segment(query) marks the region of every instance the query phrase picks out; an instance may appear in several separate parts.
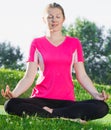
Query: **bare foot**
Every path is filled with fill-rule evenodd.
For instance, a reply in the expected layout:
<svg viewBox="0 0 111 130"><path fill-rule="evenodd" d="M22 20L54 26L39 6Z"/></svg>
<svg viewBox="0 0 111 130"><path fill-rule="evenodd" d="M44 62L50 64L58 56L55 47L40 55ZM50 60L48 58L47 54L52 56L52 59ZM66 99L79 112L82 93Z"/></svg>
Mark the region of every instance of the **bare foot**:
<svg viewBox="0 0 111 130"><path fill-rule="evenodd" d="M83 124L86 124L88 122L85 120L80 119L79 122Z"/></svg>
<svg viewBox="0 0 111 130"><path fill-rule="evenodd" d="M79 118L75 119L65 118L61 117L61 119L67 120L75 122L78 122L82 124L86 124L88 122L85 120L83 120Z"/></svg>
<svg viewBox="0 0 111 130"><path fill-rule="evenodd" d="M61 119L68 120L81 123L84 124L88 122L85 120L79 119L81 118L73 119L61 117ZM52 111L54 110L46 106L44 106L43 109L50 113L54 112Z"/></svg>
<svg viewBox="0 0 111 130"><path fill-rule="evenodd" d="M52 111L54 110L46 106L45 106L42 108L50 113L54 112Z"/></svg>

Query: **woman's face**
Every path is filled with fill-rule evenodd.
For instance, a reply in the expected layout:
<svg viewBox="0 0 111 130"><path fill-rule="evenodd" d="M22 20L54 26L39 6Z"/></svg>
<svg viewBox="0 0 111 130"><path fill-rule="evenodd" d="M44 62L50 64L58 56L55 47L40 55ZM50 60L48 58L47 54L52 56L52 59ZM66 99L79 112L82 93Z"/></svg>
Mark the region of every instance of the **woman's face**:
<svg viewBox="0 0 111 130"><path fill-rule="evenodd" d="M43 16L44 21L46 24L49 30L53 32L60 31L61 31L64 20L64 18L62 12L59 8L48 8L46 12L45 13L44 18Z"/></svg>

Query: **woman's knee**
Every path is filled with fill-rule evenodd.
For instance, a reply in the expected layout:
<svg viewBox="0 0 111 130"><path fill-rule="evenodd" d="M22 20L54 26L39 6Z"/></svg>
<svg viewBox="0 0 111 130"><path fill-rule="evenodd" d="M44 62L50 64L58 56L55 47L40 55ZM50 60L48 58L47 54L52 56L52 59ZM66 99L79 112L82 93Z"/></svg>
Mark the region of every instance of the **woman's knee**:
<svg viewBox="0 0 111 130"><path fill-rule="evenodd" d="M106 102L102 101L100 101L99 104L99 110L100 114L102 117L106 115L107 113L108 115L109 109L109 108Z"/></svg>
<svg viewBox="0 0 111 130"><path fill-rule="evenodd" d="M4 108L7 113L13 113L15 106L15 98L10 98L12 99L7 100L4 105Z"/></svg>

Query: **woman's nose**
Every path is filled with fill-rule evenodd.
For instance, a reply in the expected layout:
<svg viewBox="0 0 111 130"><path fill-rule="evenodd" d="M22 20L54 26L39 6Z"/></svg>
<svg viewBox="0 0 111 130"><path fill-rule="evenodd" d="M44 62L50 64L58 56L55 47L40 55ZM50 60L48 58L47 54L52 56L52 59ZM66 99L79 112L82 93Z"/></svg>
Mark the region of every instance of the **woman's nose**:
<svg viewBox="0 0 111 130"><path fill-rule="evenodd" d="M56 17L53 17L52 20L54 23L56 21Z"/></svg>

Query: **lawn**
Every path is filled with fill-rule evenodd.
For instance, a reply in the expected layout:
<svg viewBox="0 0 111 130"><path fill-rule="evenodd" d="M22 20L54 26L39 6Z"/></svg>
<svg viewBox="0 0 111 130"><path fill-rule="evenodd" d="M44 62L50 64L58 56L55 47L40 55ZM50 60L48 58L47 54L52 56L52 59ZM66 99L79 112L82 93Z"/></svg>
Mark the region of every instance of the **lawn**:
<svg viewBox="0 0 111 130"><path fill-rule="evenodd" d="M35 117L37 116L30 117L28 116L23 118L16 116L12 116L5 113L2 104L0 107L0 130L111 130L111 114L109 114L103 118L87 122L88 123L83 124L69 120L54 118L47 118Z"/></svg>
<svg viewBox="0 0 111 130"><path fill-rule="evenodd" d="M95 84L95 86L98 90L100 93L103 89L104 90L110 95L110 97L107 101L108 104L110 109L109 114L103 118L87 122L86 124L82 124L78 122L76 122L69 120L54 118L43 118L35 116L31 117L28 116L23 118L16 116L12 116L5 113L3 107L5 100L0 93L0 130L111 130L111 92L111 86L107 85L105 85ZM15 71L5 70L7 69L3 70L1 68L0 73L0 90L5 87L7 83L10 86L12 91L14 87L19 80L23 76L23 72L18 71L14 70ZM78 81L74 80L76 97L76 100L82 100L89 99L92 97L76 82ZM23 97L29 97L30 94L32 90L33 85L26 93L21 96Z"/></svg>

